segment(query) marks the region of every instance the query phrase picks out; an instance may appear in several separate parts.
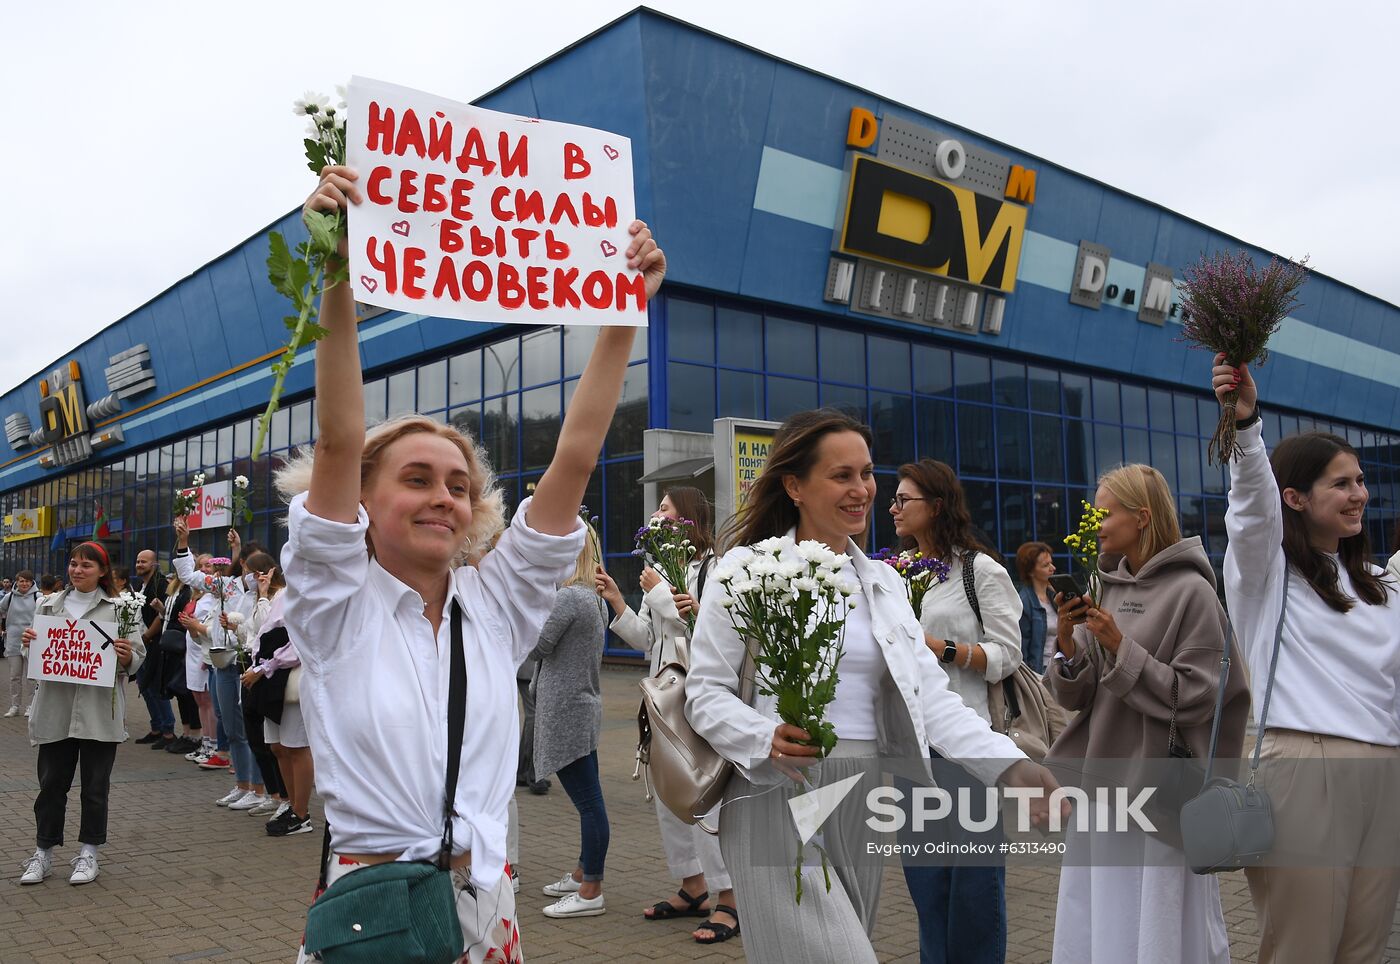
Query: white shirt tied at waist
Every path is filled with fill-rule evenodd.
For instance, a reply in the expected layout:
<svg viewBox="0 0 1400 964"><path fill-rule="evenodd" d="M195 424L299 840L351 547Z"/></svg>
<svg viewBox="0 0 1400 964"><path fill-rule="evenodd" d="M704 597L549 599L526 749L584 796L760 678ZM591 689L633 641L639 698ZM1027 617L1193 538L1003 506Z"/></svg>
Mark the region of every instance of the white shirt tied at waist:
<svg viewBox="0 0 1400 964"><path fill-rule="evenodd" d="M365 540L369 520L362 507L356 524L330 521L308 513L303 494L289 508L289 539L281 555L286 579L284 620L302 661L301 702L335 851L358 854L402 853L402 860L435 858L441 842L450 661L451 603L461 602L468 686L465 731L455 805L454 854L472 851L471 879L478 887L494 888L504 868L508 803L513 793L519 741L514 670L535 645L560 583L571 573L583 543L582 527L565 537L533 531L525 521L531 499L523 501L506 532L478 566L454 568L437 637L423 612L424 600L368 556Z"/></svg>

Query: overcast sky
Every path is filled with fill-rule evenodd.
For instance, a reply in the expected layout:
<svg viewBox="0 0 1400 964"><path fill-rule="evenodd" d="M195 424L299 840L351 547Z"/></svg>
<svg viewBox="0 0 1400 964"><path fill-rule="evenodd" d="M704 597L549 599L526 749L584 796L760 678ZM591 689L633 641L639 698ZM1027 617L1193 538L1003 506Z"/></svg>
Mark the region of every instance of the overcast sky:
<svg viewBox="0 0 1400 964"><path fill-rule="evenodd" d="M1400 155L1395 44L1400 6L1390 3L1203 2L1165 3L900 0L656 0L651 6L774 55L834 76L1114 185L1279 253L1312 256L1315 269L1400 304L1394 237L1400 198L1393 163ZM290 103L306 89L326 91L356 73L471 101L635 6L623 0L517 0L496 4L407 0L323 4L254 0L233 4L79 1L8 8L0 52L0 97L4 112L0 159L0 278L7 293L0 309L0 393L38 374L81 342L295 207L314 184L300 154L302 119L291 116Z"/></svg>

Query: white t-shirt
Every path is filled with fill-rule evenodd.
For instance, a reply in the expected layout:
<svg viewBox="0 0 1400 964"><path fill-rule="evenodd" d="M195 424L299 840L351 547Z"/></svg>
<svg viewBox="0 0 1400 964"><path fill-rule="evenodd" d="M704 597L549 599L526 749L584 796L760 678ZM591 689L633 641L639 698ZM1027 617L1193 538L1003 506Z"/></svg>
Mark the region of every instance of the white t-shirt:
<svg viewBox="0 0 1400 964"><path fill-rule="evenodd" d="M878 702L880 682L885 669L885 661L877 646L868 607L861 596L856 596L860 603L853 609L843 606L845 617L843 652L838 668L839 679L834 698L827 708L826 718L833 724L837 738L851 740L875 740L877 736L875 707Z"/></svg>

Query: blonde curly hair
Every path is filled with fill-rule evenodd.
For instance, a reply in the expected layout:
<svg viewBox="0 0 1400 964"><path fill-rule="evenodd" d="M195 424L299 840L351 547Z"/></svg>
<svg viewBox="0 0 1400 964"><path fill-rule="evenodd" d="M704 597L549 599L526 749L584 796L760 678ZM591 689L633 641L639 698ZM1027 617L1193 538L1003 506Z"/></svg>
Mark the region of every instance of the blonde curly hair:
<svg viewBox="0 0 1400 964"><path fill-rule="evenodd" d="M455 428L420 415L407 415L389 419L374 426L367 431L361 458L360 481L362 493L369 483L386 448L399 439L418 433L432 434L452 442L461 452L467 462L472 513L472 520L453 565L473 563L486 553L505 526L504 498L485 453L478 442ZM303 446L274 475L274 484L281 498L286 502L309 489L314 461L314 446Z"/></svg>

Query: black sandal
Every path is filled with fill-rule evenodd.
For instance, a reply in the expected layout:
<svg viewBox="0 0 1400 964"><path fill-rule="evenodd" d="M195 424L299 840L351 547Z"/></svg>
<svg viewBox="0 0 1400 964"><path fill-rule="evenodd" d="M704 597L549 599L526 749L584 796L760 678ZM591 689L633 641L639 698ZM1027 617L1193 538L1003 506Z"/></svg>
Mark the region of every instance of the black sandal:
<svg viewBox="0 0 1400 964"><path fill-rule="evenodd" d="M709 929L713 936L709 938L695 937L695 941L700 944L715 944L724 942L740 934L739 916L736 909L728 905L718 904L713 908L713 913L727 913L737 921L733 927L720 923L708 920L696 929Z"/></svg>
<svg viewBox="0 0 1400 964"><path fill-rule="evenodd" d="M699 896L693 897L680 888L677 893L688 905L683 908L677 908L668 901L662 901L653 905L650 915L644 913L644 919L654 921L682 917L707 917L711 912L700 907L708 898L708 891L702 892Z"/></svg>

